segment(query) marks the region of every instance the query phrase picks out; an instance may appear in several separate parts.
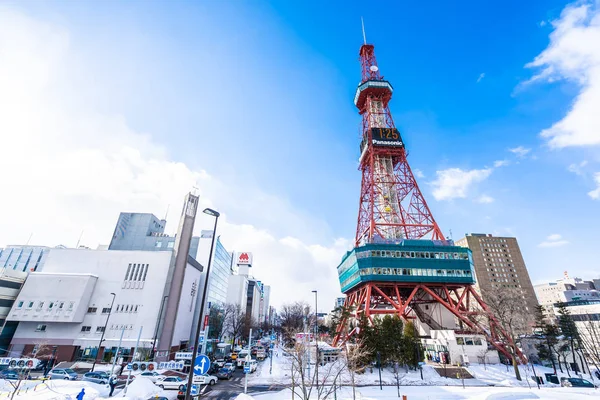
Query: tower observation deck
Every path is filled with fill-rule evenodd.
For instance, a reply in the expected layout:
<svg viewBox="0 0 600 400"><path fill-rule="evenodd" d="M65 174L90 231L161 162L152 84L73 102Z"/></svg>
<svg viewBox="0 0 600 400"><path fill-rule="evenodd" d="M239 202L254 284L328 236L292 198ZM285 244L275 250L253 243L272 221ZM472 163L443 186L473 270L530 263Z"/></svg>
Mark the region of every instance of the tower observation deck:
<svg viewBox="0 0 600 400"><path fill-rule="evenodd" d="M346 294L345 308L350 311L354 320L366 316L370 321L377 314L394 314L406 319L414 319L424 335L431 329L451 329L474 332L486 335L489 342L507 357L511 357L508 347L512 342L473 287L475 279L471 250L455 245L452 240L445 239L420 190L407 160L407 153L401 132L396 128L389 106L394 88L381 74L376 60L373 45L364 43L359 52L362 76L353 100L362 118L359 165L362 175L357 226L354 249L346 253L337 269L342 292ZM340 321L334 344L343 343L356 333L356 329L350 330L346 321ZM477 316L483 314L490 323L484 325Z"/></svg>

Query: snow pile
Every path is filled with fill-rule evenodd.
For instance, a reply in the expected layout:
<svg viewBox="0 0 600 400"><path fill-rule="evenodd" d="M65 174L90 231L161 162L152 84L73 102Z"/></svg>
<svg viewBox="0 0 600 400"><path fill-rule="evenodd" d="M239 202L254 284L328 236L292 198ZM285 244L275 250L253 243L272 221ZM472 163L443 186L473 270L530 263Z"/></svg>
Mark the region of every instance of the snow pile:
<svg viewBox="0 0 600 400"><path fill-rule="evenodd" d="M45 382L33 380L31 381L23 381L13 399L65 400L75 399L78 394L84 389L85 393L84 399L89 400L97 399L102 395L108 395L108 391L105 386L96 384L90 382L82 381L49 380ZM9 392L13 391L11 386Z"/></svg>
<svg viewBox="0 0 600 400"><path fill-rule="evenodd" d="M130 383L127 389L126 397L120 397L120 398L132 400L145 400L152 396L162 393L162 389L155 385L150 379L143 377L137 377L134 381Z"/></svg>
<svg viewBox="0 0 600 400"><path fill-rule="evenodd" d="M238 395L234 400L254 400L253 397L250 396L246 394L242 393Z"/></svg>

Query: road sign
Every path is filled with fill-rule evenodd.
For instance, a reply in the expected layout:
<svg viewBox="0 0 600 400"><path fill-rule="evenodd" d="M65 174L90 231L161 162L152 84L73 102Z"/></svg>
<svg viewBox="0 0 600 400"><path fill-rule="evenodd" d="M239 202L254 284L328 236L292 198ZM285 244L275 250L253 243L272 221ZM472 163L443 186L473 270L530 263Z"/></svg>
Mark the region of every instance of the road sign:
<svg viewBox="0 0 600 400"><path fill-rule="evenodd" d="M195 360L193 370L194 368L194 374L198 375L202 375L208 372L210 368L211 362L210 364L210 359L205 355L203 354L198 356Z"/></svg>
<svg viewBox="0 0 600 400"><path fill-rule="evenodd" d="M276 336L275 335L271 335L271 338L269 338L273 341L276 340Z"/></svg>
<svg viewBox="0 0 600 400"><path fill-rule="evenodd" d="M244 373L249 373L250 371L250 366L244 366Z"/></svg>
<svg viewBox="0 0 600 400"><path fill-rule="evenodd" d="M189 393L193 396L198 396L199 394L199 386L195 384L194 383L191 387L191 392Z"/></svg>
<svg viewBox="0 0 600 400"><path fill-rule="evenodd" d="M180 370L184 368L184 363L182 362L177 362L172 361L168 362L160 362L158 368L159 369L163 370L164 369L176 370Z"/></svg>
<svg viewBox="0 0 600 400"><path fill-rule="evenodd" d="M205 337L204 333L201 333L199 337L199 342L198 340L199 345L202 345L204 343Z"/></svg>
<svg viewBox="0 0 600 400"><path fill-rule="evenodd" d="M175 357L176 360L191 360L192 358L193 353L191 352L176 352Z"/></svg>

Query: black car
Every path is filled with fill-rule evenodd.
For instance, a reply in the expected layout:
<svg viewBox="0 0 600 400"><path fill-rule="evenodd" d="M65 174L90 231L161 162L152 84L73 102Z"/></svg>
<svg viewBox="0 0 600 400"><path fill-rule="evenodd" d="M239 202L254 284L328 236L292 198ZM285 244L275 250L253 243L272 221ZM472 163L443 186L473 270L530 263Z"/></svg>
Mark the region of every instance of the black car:
<svg viewBox="0 0 600 400"><path fill-rule="evenodd" d="M226 379L230 380L233 375L233 371L231 369L227 368L222 368L218 371L217 376L220 379Z"/></svg>
<svg viewBox="0 0 600 400"><path fill-rule="evenodd" d="M593 388L596 386L590 382L584 379L578 378L568 378L562 377L561 380L561 386L566 387L586 387Z"/></svg>
<svg viewBox="0 0 600 400"><path fill-rule="evenodd" d="M18 380L23 378L16 372L11 370L10 370L5 370L0 372L0 379L11 380Z"/></svg>

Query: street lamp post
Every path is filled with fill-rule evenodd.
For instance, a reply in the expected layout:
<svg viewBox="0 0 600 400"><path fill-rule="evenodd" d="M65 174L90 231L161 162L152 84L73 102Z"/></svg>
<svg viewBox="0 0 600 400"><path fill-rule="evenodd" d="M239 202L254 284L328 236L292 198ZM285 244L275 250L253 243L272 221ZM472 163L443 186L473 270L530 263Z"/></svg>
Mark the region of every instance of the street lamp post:
<svg viewBox="0 0 600 400"><path fill-rule="evenodd" d="M319 356L318 333L318 313L317 309L318 301L318 293L316 289L312 291L315 295L315 339L316 359L315 370L316 380L317 398L319 398L319 376L318 369L320 360Z"/></svg>
<svg viewBox="0 0 600 400"><path fill-rule="evenodd" d="M210 274L210 270L212 262L212 257L216 234L217 224L220 213L207 207L203 212L208 215L215 217L215 221L213 231L211 247L210 249L208 263L206 274L205 285L204 285L199 317L196 329L195 338L192 355L191 366L190 372L188 376L187 388L185 396L185 400L190 400L193 382L194 368L194 363L198 353L198 344L199 338L204 316L204 310Z"/></svg>
<svg viewBox="0 0 600 400"><path fill-rule="evenodd" d="M93 372L95 367L102 343L103 342L106 329L112 310L116 296L116 294L114 293L109 293L113 296L110 309L109 310L107 318L104 325L99 344L97 353L94 360L91 370Z"/></svg>
<svg viewBox="0 0 600 400"><path fill-rule="evenodd" d="M161 319L163 310L165 303L166 299L170 296L167 295L163 297L163 298L160 309L153 339L153 345L151 357L152 361L155 361L156 345L157 337Z"/></svg>

